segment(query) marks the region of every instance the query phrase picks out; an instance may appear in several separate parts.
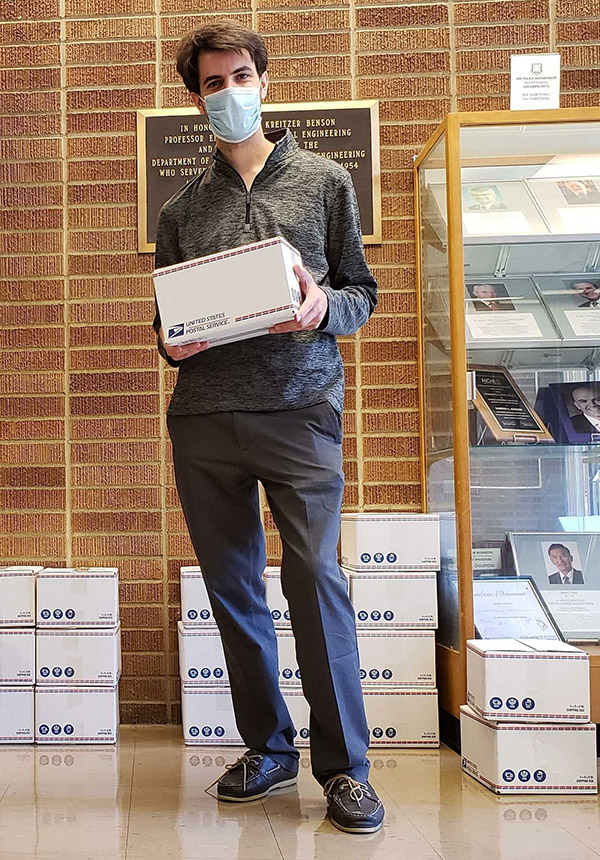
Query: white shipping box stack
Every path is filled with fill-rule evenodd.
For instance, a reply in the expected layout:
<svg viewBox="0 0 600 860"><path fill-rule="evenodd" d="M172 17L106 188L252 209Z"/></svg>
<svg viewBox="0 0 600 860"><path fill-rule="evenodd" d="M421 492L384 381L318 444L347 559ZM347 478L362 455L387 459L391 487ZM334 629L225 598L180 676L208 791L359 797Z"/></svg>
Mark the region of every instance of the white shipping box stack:
<svg viewBox="0 0 600 860"><path fill-rule="evenodd" d="M207 339L212 346L266 334L273 325L293 320L302 300L298 282L292 266L302 263L300 253L282 237L270 239L205 257L158 269L153 274L154 287L161 318L165 343L178 345Z"/></svg>
<svg viewBox="0 0 600 860"><path fill-rule="evenodd" d="M205 584L200 567L196 566L182 566L180 570L180 580L182 623L186 629L213 627L216 625Z"/></svg>
<svg viewBox="0 0 600 860"><path fill-rule="evenodd" d="M0 684L13 686L17 684L33 685L35 681L35 630L19 628L0 628Z"/></svg>
<svg viewBox="0 0 600 860"><path fill-rule="evenodd" d="M40 572L37 579L37 672L35 696L35 743L72 744L116 743L118 734L118 683L121 672L121 634L117 568L47 569Z"/></svg>
<svg viewBox="0 0 600 860"><path fill-rule="evenodd" d="M0 685L0 744L27 743L34 743L34 687L22 685L18 686Z"/></svg>
<svg viewBox="0 0 600 860"><path fill-rule="evenodd" d="M467 684L469 705L461 707L461 741L463 770L497 794L530 793L580 794L597 792L596 727L590 722L589 659L585 652L557 640L472 640L467 643Z"/></svg>
<svg viewBox="0 0 600 860"><path fill-rule="evenodd" d="M351 600L355 609L359 649L361 678L372 745L380 747L439 747L438 709L435 668L435 630L437 626L437 573L440 563L439 519L437 515L404 514L393 512L371 512L341 515L341 554L344 575L349 579Z"/></svg>

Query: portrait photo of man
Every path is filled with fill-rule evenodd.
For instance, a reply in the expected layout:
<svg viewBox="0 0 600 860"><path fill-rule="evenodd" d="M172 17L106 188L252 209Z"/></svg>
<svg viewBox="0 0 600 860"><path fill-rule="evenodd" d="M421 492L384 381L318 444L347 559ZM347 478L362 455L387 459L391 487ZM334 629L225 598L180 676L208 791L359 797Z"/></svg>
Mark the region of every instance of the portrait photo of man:
<svg viewBox="0 0 600 860"><path fill-rule="evenodd" d="M465 188L463 192L464 203L469 211L492 211L507 210L508 208L497 186L493 185L478 185Z"/></svg>
<svg viewBox="0 0 600 860"><path fill-rule="evenodd" d="M577 410L576 414L571 414L571 421L575 430L577 433L600 434L600 382L593 382L591 383L582 383L571 390L571 398L572 404ZM571 407L570 412L573 411Z"/></svg>
<svg viewBox="0 0 600 860"><path fill-rule="evenodd" d="M600 192L592 180L579 180L573 179L557 182L558 186L564 198L568 205L585 205L600 204Z"/></svg>
<svg viewBox="0 0 600 860"><path fill-rule="evenodd" d="M574 558L568 547L561 543L552 543L548 548L548 554L551 564L557 568L554 572L548 574L548 583L554 585L584 585L584 580L582 571L573 567Z"/></svg>
<svg viewBox="0 0 600 860"><path fill-rule="evenodd" d="M483 283L471 285L467 288L472 299L471 305L475 311L485 312L496 311L515 311L515 306L509 297L506 288L503 284L490 284Z"/></svg>
<svg viewBox="0 0 600 860"><path fill-rule="evenodd" d="M571 282L569 286L577 295L582 297L584 301L577 304L579 308L600 308L600 280L594 279L588 279L582 278Z"/></svg>

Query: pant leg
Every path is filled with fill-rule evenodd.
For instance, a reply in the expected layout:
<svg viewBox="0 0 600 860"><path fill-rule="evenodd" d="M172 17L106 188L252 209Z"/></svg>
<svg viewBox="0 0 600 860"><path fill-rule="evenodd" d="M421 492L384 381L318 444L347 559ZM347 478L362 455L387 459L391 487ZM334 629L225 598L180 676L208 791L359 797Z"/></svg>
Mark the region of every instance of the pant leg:
<svg viewBox="0 0 600 860"><path fill-rule="evenodd" d="M285 767L296 770L299 755L293 743L294 728L289 713L279 690L277 644L272 618L265 602L265 591L262 576L265 564L264 534L260 515L257 479L247 468L238 443L231 412L207 415L168 417L168 427L172 442L176 484L192 542L201 567L224 648L238 729L247 746L269 754Z"/></svg>
<svg viewBox="0 0 600 860"><path fill-rule="evenodd" d="M247 438L256 462L256 471L265 488L271 509L283 542L282 587L288 600L303 688L311 709L311 758L314 776L322 784L332 775L344 772L363 782L368 778L369 764L366 755L369 739L361 687L354 612L348 596L346 582L337 563L337 547L340 525L340 511L344 482L341 461L341 425L332 407L325 403L310 408L267 414L246 414Z"/></svg>

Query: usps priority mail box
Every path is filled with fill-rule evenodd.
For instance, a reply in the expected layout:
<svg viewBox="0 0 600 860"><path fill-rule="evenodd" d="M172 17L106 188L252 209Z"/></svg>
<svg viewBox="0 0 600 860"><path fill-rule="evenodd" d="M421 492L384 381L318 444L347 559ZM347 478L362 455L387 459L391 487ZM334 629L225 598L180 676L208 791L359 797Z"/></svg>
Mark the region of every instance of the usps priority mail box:
<svg viewBox="0 0 600 860"><path fill-rule="evenodd" d="M416 687L435 687L435 632L431 630L377 631L360 630L357 637L360 661L360 674L363 685L378 687L397 685Z"/></svg>
<svg viewBox="0 0 600 860"><path fill-rule="evenodd" d="M216 624L202 572L199 566L181 566L180 572L181 607L183 627L190 629L212 627Z"/></svg>
<svg viewBox="0 0 600 860"><path fill-rule="evenodd" d="M0 626L20 627L35 626L35 603L36 581L37 575L42 568L35 566L12 566L0 568Z"/></svg>
<svg viewBox="0 0 600 860"><path fill-rule="evenodd" d="M589 658L587 653L567 643L555 640L526 640L502 639L498 640L468 640L467 645L467 702L477 714L494 721L557 722L588 722L590 718L590 679Z"/></svg>
<svg viewBox="0 0 600 860"><path fill-rule="evenodd" d="M226 687L221 688L213 687L182 685L182 715L184 739L185 744L201 746L233 746L244 745L236 725L230 689Z"/></svg>
<svg viewBox="0 0 600 860"><path fill-rule="evenodd" d="M36 638L37 664L36 684L42 684L113 686L117 684L121 674L121 629L120 624L112 628L100 629L38 629Z"/></svg>
<svg viewBox="0 0 600 860"><path fill-rule="evenodd" d="M25 743L33 743L34 739L34 686L0 686L0 744Z"/></svg>
<svg viewBox="0 0 600 860"><path fill-rule="evenodd" d="M215 345L265 334L271 326L293 320L301 302L298 280L293 270L294 264L301 263L300 253L281 236L205 257L158 269L153 274L154 287L162 324L164 343L176 345L203 340Z"/></svg>
<svg viewBox="0 0 600 860"><path fill-rule="evenodd" d="M468 706L461 706L460 713L462 766L464 771L497 794L529 793L536 794L548 793L581 795L597 794L596 726L591 723L574 725L552 724L494 723L479 716Z"/></svg>
<svg viewBox="0 0 600 860"><path fill-rule="evenodd" d="M439 747L438 696L437 690L432 688L400 688L375 689L365 687L363 691L367 721L370 732L370 747Z"/></svg>
<svg viewBox="0 0 600 860"><path fill-rule="evenodd" d="M404 514L372 512L341 514L341 560L344 567L353 570L366 570L371 571L384 569L413 571L432 570L437 571L440 567L440 550L439 517L434 514Z"/></svg>
<svg viewBox="0 0 600 860"><path fill-rule="evenodd" d="M27 629L11 628L0 628L0 684L14 685L18 684L31 685L35 683L35 631L32 627Z"/></svg>
<svg viewBox="0 0 600 860"><path fill-rule="evenodd" d="M118 698L117 687L69 687L54 685L39 685L35 691L35 741L39 744L90 743L108 744L116 742L118 731Z"/></svg>
<svg viewBox="0 0 600 860"><path fill-rule="evenodd" d="M46 568L37 576L37 627L69 627L73 628L90 627L108 628L113 627L119 622L118 572L117 568Z"/></svg>
<svg viewBox="0 0 600 860"><path fill-rule="evenodd" d="M351 599L355 610L357 630L365 628L381 630L408 629L437 629L437 603L436 582L437 576L435 572L403 572L383 570L379 572L357 572L346 570L345 574L349 578Z"/></svg>

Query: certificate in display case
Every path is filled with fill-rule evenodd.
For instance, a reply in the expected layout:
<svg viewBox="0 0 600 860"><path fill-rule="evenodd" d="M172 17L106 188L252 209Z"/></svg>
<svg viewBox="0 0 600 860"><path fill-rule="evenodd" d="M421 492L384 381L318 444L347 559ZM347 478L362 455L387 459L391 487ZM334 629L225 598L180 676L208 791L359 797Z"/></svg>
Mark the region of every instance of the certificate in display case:
<svg viewBox="0 0 600 860"><path fill-rule="evenodd" d="M439 622L437 660L443 726L450 744L466 689L466 642L475 632L473 583L490 570L508 580L517 573L533 577L565 635L585 637L592 667L592 715L600 722L600 644L600 619L585 572L586 545L568 531L571 523L595 547L600 519L600 449L595 430L600 434L600 108L449 114L427 143L415 163L421 365L423 495L425 510L439 514L442 527L442 567L439 577ZM586 584L572 585L570 593L583 598L585 610L576 618L573 597L558 597L567 590L550 582L550 544L563 544L580 565ZM524 552L530 552L538 567L522 564Z"/></svg>

